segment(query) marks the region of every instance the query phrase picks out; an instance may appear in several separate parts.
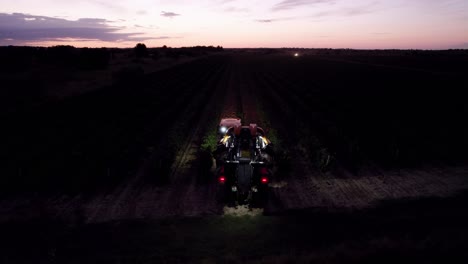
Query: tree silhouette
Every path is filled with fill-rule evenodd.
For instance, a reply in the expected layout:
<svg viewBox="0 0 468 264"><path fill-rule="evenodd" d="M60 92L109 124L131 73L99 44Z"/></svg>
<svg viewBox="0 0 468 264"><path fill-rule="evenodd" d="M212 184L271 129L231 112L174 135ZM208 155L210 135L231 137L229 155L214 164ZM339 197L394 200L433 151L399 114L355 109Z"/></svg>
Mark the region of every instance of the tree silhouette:
<svg viewBox="0 0 468 264"><path fill-rule="evenodd" d="M148 56L148 51L146 45L142 43L138 43L134 48L135 54L137 58L146 57Z"/></svg>

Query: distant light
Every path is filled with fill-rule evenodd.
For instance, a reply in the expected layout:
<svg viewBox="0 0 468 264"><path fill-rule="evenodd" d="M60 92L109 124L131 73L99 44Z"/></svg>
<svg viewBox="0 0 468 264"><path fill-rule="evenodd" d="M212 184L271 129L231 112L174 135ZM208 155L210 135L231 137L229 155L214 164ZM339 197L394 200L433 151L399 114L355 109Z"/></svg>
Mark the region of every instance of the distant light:
<svg viewBox="0 0 468 264"><path fill-rule="evenodd" d="M224 183L226 180L225 176L220 176L219 178L219 182Z"/></svg>
<svg viewBox="0 0 468 264"><path fill-rule="evenodd" d="M265 184L266 183L268 183L268 178L266 177L262 177L261 180L261 182Z"/></svg>
<svg viewBox="0 0 468 264"><path fill-rule="evenodd" d="M299 55L299 53L295 53L294 56L294 57L298 57Z"/></svg>
<svg viewBox="0 0 468 264"><path fill-rule="evenodd" d="M227 127L223 126L220 127L220 132L222 133L226 133L227 131Z"/></svg>

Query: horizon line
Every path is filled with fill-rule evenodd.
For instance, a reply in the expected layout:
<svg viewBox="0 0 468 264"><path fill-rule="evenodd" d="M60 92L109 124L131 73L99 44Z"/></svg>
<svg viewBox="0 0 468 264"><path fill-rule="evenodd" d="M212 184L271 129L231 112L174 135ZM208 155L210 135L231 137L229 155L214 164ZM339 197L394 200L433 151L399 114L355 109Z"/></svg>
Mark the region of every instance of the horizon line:
<svg viewBox="0 0 468 264"><path fill-rule="evenodd" d="M462 50L468 50L468 48L457 48L435 49L413 48L344 48L346 47L338 48L316 47L312 48L304 47L224 47L220 45L205 45L183 46L172 46L164 45L162 46L147 46L148 49L163 48L165 47L170 48L178 49L185 48L208 47L213 47L215 48L220 47L224 49L273 49L271 50L278 49L276 50L283 49L308 50L347 50L366 51L370 50L381 51L389 50L396 51L439 51ZM39 48L47 48L68 46L79 49L85 49L83 48L94 49L99 49L103 48L114 49L132 49L136 47L123 47L101 46L92 47L86 46L75 46L67 44L62 45L51 45L47 46L33 45L0 45L0 48L9 47Z"/></svg>

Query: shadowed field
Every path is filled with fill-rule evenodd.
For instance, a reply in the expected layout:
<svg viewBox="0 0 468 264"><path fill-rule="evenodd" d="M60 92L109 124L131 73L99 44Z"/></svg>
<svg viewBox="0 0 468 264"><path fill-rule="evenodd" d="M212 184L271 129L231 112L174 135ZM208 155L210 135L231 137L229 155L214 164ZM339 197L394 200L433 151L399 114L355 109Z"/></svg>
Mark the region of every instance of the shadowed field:
<svg viewBox="0 0 468 264"><path fill-rule="evenodd" d="M468 196L464 193L449 199L427 199L393 202L384 202L374 209L344 213L334 213L307 211L291 211L277 216L226 216L183 218L169 218L157 221L145 220L128 220L77 226L71 226L45 218L30 222L20 222L1 225L2 262L27 263L31 261L42 263L56 262L61 263L153 263L157 262L184 263L216 263L220 262L239 263L301 263L310 262L343 263L392 263L403 260L415 262L445 263L449 259L467 260L467 223L468 217L465 207Z"/></svg>
<svg viewBox="0 0 468 264"><path fill-rule="evenodd" d="M113 81L103 86L84 87L82 92L52 96L46 91L60 91L60 81L38 83L39 90L29 94L34 87L41 56L23 68L20 60L11 74L5 71L2 76L11 92L22 75L32 77L21 83L2 114L4 128L0 139L1 173L0 227L4 262L48 262L69 263L92 262L116 263L191 262L274 263L297 262L393 262L400 260L443 262L448 255L466 258L466 212L468 125L464 122L467 112L462 90L468 86L467 68L468 54L464 51L393 51L303 50L277 50L218 50L192 56L166 67L148 62L161 58L148 57L131 60L109 58L110 64L91 69L72 66L62 71L81 72L72 78L87 83L89 76L105 71ZM228 208L218 199L218 187L213 175L211 152L216 144L216 127L219 117L235 115L263 126L275 146L278 164L270 186L268 203L262 209ZM164 60L188 50L171 50ZM121 64L119 70L110 70L116 59ZM48 63L45 73L60 64Z"/></svg>

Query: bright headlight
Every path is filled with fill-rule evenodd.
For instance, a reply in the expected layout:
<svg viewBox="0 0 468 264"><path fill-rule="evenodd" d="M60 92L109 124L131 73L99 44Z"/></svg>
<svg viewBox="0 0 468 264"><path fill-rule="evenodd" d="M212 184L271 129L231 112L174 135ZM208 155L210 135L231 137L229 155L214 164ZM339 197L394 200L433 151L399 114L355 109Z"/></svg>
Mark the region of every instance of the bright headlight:
<svg viewBox="0 0 468 264"><path fill-rule="evenodd" d="M223 139L221 141L222 144L227 144L225 143L229 140L230 136L225 135Z"/></svg>
<svg viewBox="0 0 468 264"><path fill-rule="evenodd" d="M222 133L226 133L227 131L227 127L223 126L220 127L220 132Z"/></svg>

